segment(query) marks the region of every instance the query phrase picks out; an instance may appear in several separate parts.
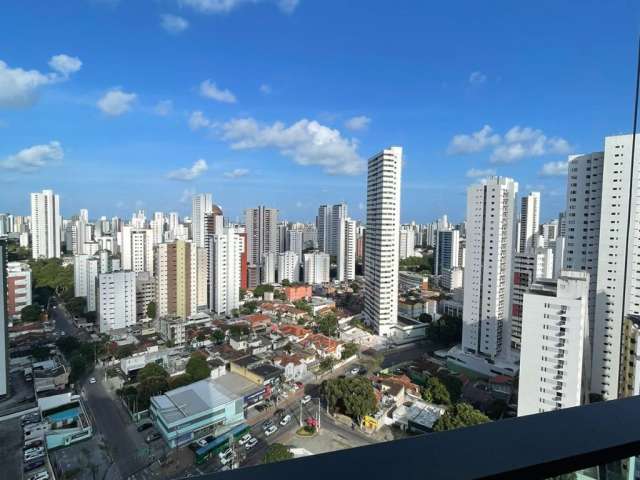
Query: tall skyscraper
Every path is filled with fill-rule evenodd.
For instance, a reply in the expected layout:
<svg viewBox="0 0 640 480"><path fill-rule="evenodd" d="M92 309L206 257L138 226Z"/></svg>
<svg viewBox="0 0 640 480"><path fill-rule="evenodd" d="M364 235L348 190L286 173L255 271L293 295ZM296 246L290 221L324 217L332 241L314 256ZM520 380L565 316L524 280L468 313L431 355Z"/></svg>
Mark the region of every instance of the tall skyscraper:
<svg viewBox="0 0 640 480"><path fill-rule="evenodd" d="M365 322L372 326L379 335L389 336L392 328L397 324L398 315L397 310L398 280L400 212L402 156L402 147L390 147L368 160L367 201L364 274L365 278L364 311Z"/></svg>
<svg viewBox="0 0 640 480"><path fill-rule="evenodd" d="M279 284L285 279L292 283L299 281L299 274L300 266L299 257L296 252L288 251L278 254L278 267L277 280Z"/></svg>
<svg viewBox="0 0 640 480"><path fill-rule="evenodd" d="M197 268L197 249L194 242L178 240L172 243L164 243L156 246L157 305L158 316L174 315L185 318L196 313L197 309L197 283L198 279Z"/></svg>
<svg viewBox="0 0 640 480"><path fill-rule="evenodd" d="M7 302L7 266L8 252L6 240L0 239L0 397L9 394L9 347L8 326L9 320Z"/></svg>
<svg viewBox="0 0 640 480"><path fill-rule="evenodd" d="M164 234L166 222L163 212L155 212L153 218L153 219L150 223L151 230L153 231L153 239L154 245L164 242Z"/></svg>
<svg viewBox="0 0 640 480"><path fill-rule="evenodd" d="M114 329L124 328L135 324L136 320L136 273L129 271L121 271L117 272L100 274L98 278L98 319L100 332L107 333Z"/></svg>
<svg viewBox="0 0 640 480"><path fill-rule="evenodd" d="M339 229L337 237L338 241L337 262L337 281L347 281L355 279L356 250L357 234L357 221L347 218L339 223Z"/></svg>
<svg viewBox="0 0 640 480"><path fill-rule="evenodd" d="M339 203L341 204L336 204L331 207L331 218L329 250L330 255L338 257L338 252L344 239L340 237L343 232L344 226L344 222L347 217L348 210L346 203Z"/></svg>
<svg viewBox="0 0 640 480"><path fill-rule="evenodd" d="M242 272L241 261L244 239L231 228L226 228L224 231L208 238L209 278L209 304L212 311L216 313L230 315L234 309L239 308L239 291L241 287L241 276Z"/></svg>
<svg viewBox="0 0 640 480"><path fill-rule="evenodd" d="M525 252L536 247L536 238L539 228L540 204L540 192L531 192L530 194L521 198L520 228L520 232L518 248L518 252Z"/></svg>
<svg viewBox="0 0 640 480"><path fill-rule="evenodd" d="M316 219L318 247L321 252L329 253L330 248L331 216L331 207L327 205L321 205L318 211L318 215Z"/></svg>
<svg viewBox="0 0 640 480"><path fill-rule="evenodd" d="M44 190L39 193L31 193L31 223L32 245L32 256L34 259L43 258L59 258L61 255L61 230L62 222L59 209L60 205L59 195L54 194L53 190Z"/></svg>
<svg viewBox="0 0 640 480"><path fill-rule="evenodd" d="M602 173L602 201L600 225L596 308L593 343L592 393L600 394L607 400L618 398L621 344L623 322L626 317L640 315L640 232L637 227L640 221L640 210L638 206L640 182L638 178L640 174L640 162L637 157L632 168L633 135L628 135L605 137L604 159ZM640 151L640 138L637 137L635 147L636 157ZM630 202L630 192L634 193Z"/></svg>
<svg viewBox="0 0 640 480"><path fill-rule="evenodd" d="M153 237L153 230L149 229L139 229L129 225L122 228L121 239L120 243L121 249L121 268L124 270L130 270L134 272L141 272L146 271L154 275Z"/></svg>
<svg viewBox="0 0 640 480"><path fill-rule="evenodd" d="M596 309L598 269L603 180L604 152L596 152L588 154L569 156L568 163L566 212L566 238L564 252L563 269L577 271L585 271L589 273L589 339L593 349L594 328Z"/></svg>
<svg viewBox="0 0 640 480"><path fill-rule="evenodd" d="M589 369L588 320L588 272L563 271L557 280L546 280L533 283L524 297L522 344L520 359L520 375L518 401L518 416L539 413L581 405L587 397L587 387L585 376Z"/></svg>
<svg viewBox="0 0 640 480"><path fill-rule="evenodd" d="M415 256L415 235L414 230L407 226L401 226L399 233L399 258L404 259Z"/></svg>
<svg viewBox="0 0 640 480"><path fill-rule="evenodd" d="M441 231L437 231L434 258L434 271L435 275L442 275L445 271L459 266L459 258L460 236L458 230L443 230Z"/></svg>
<svg viewBox="0 0 640 480"><path fill-rule="evenodd" d="M192 237L194 244L198 247L205 248L205 232L204 228L205 222L205 214L212 212L213 205L212 202L212 197L210 193L203 193L199 194L193 195L192 200Z"/></svg>
<svg viewBox="0 0 640 480"><path fill-rule="evenodd" d="M464 301L462 347L466 353L479 355L494 359L500 355L508 355L510 351L511 330L510 325L511 275L513 258L516 247L516 198L518 185L513 179L504 177L490 177L486 182L469 186L467 194L466 256L464 278Z"/></svg>
<svg viewBox="0 0 640 480"><path fill-rule="evenodd" d="M260 207L247 209L245 212L245 221L248 249L248 257L249 265L254 266L262 266L264 254L277 253L278 248L277 241L278 209L276 209L259 206ZM249 284L249 288L254 288L256 285Z"/></svg>

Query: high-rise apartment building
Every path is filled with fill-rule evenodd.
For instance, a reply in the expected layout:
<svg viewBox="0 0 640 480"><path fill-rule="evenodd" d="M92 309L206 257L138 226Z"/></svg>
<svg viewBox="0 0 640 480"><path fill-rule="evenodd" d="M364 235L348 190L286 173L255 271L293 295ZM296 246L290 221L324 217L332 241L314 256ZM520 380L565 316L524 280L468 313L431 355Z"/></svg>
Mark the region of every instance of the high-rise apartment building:
<svg viewBox="0 0 640 480"><path fill-rule="evenodd" d="M59 196L55 194L52 190L43 190L42 192L36 193L31 193L31 223L32 245L32 258L36 259L41 258L59 258L61 255L61 235L62 221L60 215L60 203Z"/></svg>
<svg viewBox="0 0 640 480"><path fill-rule="evenodd" d="M402 147L391 147L381 152L368 160L367 203L364 274L365 278L364 309L364 319L380 335L386 336L390 335L392 327L397 324L398 316L397 304L398 298L398 280L400 213L402 154Z"/></svg>
<svg viewBox="0 0 640 480"><path fill-rule="evenodd" d="M139 272L136 276L136 315L137 321L142 321L148 318L147 312L149 304L156 301L157 296L156 291L156 279L148 272Z"/></svg>
<svg viewBox="0 0 640 480"><path fill-rule="evenodd" d="M20 262L7 262L7 310L9 317L18 316L24 307L32 304L32 274L31 269L28 263Z"/></svg>
<svg viewBox="0 0 640 480"><path fill-rule="evenodd" d="M0 239L0 397L9 394L9 343L8 328L9 320L7 304L7 266L8 252L6 240Z"/></svg>
<svg viewBox="0 0 640 480"><path fill-rule="evenodd" d="M337 280L342 281L355 280L356 249L357 235L357 222L349 218L345 218L339 225L339 229L337 237L338 241L338 248L336 260L337 266Z"/></svg>
<svg viewBox="0 0 640 480"><path fill-rule="evenodd" d="M518 416L539 413L581 405L587 397L586 375L589 369L588 314L588 298L589 285L587 272L563 271L557 280L546 280L533 283L524 297L524 309L518 397Z"/></svg>
<svg viewBox="0 0 640 480"><path fill-rule="evenodd" d="M183 318L193 315L197 310L197 249L194 242L178 240L172 243L163 243L156 247L157 306L158 316L174 315Z"/></svg>
<svg viewBox="0 0 640 480"><path fill-rule="evenodd" d="M276 209L259 206L260 207L247 209L245 212L245 225L247 238L248 252L248 259L249 265L256 266L262 266L263 258L266 254L276 254L278 250L277 240L278 210ZM249 288L253 288L257 285L248 284ZM275 263L274 265L274 276L275 274ZM256 278L249 276L254 280Z"/></svg>
<svg viewBox="0 0 640 480"><path fill-rule="evenodd" d="M505 177L490 177L486 182L469 186L467 194L466 259L464 277L464 301L462 347L466 353L484 356L492 360L501 355L508 355L510 351L511 330L510 324L511 277L513 258L516 247L516 197L519 185L512 179Z"/></svg>
<svg viewBox="0 0 640 480"><path fill-rule="evenodd" d="M415 235L414 230L407 226L401 226L399 232L399 258L404 259L415 256Z"/></svg>
<svg viewBox="0 0 640 480"><path fill-rule="evenodd" d="M539 229L540 207L540 192L531 192L530 194L521 198L520 228L520 232L518 244L518 252L525 252L536 247L536 239Z"/></svg>
<svg viewBox="0 0 640 480"><path fill-rule="evenodd" d="M285 279L292 283L299 281L299 274L300 266L299 257L297 253L291 251L287 251L282 253L278 254L278 263L277 282L280 283Z"/></svg>
<svg viewBox="0 0 640 480"><path fill-rule="evenodd" d="M304 253L304 282L310 285L328 283L330 280L330 256L328 253L320 252Z"/></svg>
<svg viewBox="0 0 640 480"><path fill-rule="evenodd" d="M331 214L329 251L330 255L337 256L343 240L344 239L340 237L344 227L344 222L347 218L348 214L347 204L343 203L332 205L331 210Z"/></svg>
<svg viewBox="0 0 640 480"><path fill-rule="evenodd" d="M244 238L232 228L227 228L222 232L208 238L209 279L209 304L212 311L216 313L230 315L234 309L239 308L239 292L241 287L242 257Z"/></svg>
<svg viewBox="0 0 640 480"><path fill-rule="evenodd" d="M319 208L316 220L318 247L321 252L329 253L330 248L331 226L331 207L328 205L321 205Z"/></svg>
<svg viewBox="0 0 640 480"><path fill-rule="evenodd" d="M640 174L640 161L636 158L632 168L633 135L621 135L605 137L604 159L602 171L602 189L598 257L595 317L593 343L592 393L601 394L605 400L618 398L622 330L624 318L631 315L640 315L640 250L640 232L637 227L640 221L640 211L638 204L640 183L638 179ZM640 138L636 138L635 155L640 151ZM574 248L567 244L567 249Z"/></svg>
<svg viewBox="0 0 640 480"><path fill-rule="evenodd" d="M107 333L111 330L125 328L136 323L136 273L129 271L119 271L99 275L98 280L98 316L99 328L101 333Z"/></svg>
<svg viewBox="0 0 640 480"><path fill-rule="evenodd" d="M213 205L212 201L212 197L210 193L200 193L192 196L192 237L194 244L198 247L204 248L206 243L205 232L205 215L212 212Z"/></svg>
<svg viewBox="0 0 640 480"><path fill-rule="evenodd" d="M460 240L459 230L442 230L437 232L436 239L437 237L434 256L434 271L435 275L442 275L444 271L458 267Z"/></svg>
<svg viewBox="0 0 640 480"><path fill-rule="evenodd" d="M154 275L153 235L153 230L149 229L139 229L129 225L123 227L120 235L121 259L121 268L124 270L130 270L136 273L146 271Z"/></svg>

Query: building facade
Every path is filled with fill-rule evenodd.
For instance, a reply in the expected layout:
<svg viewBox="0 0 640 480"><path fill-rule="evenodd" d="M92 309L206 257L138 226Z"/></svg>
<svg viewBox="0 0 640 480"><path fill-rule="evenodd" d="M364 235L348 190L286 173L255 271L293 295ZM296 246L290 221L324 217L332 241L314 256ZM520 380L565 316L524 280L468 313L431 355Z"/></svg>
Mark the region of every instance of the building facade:
<svg viewBox="0 0 640 480"><path fill-rule="evenodd" d="M36 193L31 193L31 224L32 246L32 259L45 258L59 258L61 255L61 238L62 220L60 216L60 198L51 190L43 190L42 192Z"/></svg>

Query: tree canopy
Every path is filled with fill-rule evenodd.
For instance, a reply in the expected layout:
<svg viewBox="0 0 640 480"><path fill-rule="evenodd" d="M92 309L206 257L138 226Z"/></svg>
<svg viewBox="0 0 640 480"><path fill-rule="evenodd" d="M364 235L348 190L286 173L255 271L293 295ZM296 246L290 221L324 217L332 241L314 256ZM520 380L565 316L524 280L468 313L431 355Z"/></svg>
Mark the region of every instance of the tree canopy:
<svg viewBox="0 0 640 480"><path fill-rule="evenodd" d="M489 422L490 420L487 416L467 403L457 403L448 409L434 424L433 429L436 432L444 431L459 428L476 425Z"/></svg>
<svg viewBox="0 0 640 480"><path fill-rule="evenodd" d="M168 372L160 365L152 362L147 364L139 371L137 376L138 382L143 382L148 379L156 377L167 379L169 376Z"/></svg>
<svg viewBox="0 0 640 480"><path fill-rule="evenodd" d="M352 342L351 342L344 345L341 357L342 359L346 359L352 357L352 356L357 354L359 350L358 345Z"/></svg>
<svg viewBox="0 0 640 480"><path fill-rule="evenodd" d="M146 313L147 318L154 319L156 318L157 311L157 307L156 302L152 301L150 302L149 302L147 306Z"/></svg>
<svg viewBox="0 0 640 480"><path fill-rule="evenodd" d="M338 328L338 321L336 316L334 312L328 312L320 317L317 321L318 326L318 330L323 334L327 336L335 336L337 332Z"/></svg>
<svg viewBox="0 0 640 480"><path fill-rule="evenodd" d="M273 463L281 461L290 459L294 456L289 449L289 447L279 443L275 443L270 445L269 445L263 459L263 463Z"/></svg>
<svg viewBox="0 0 640 480"><path fill-rule="evenodd" d="M377 400L372 383L367 378L361 377L353 377L349 378L339 378L327 380L322 383L321 388L322 395L331 411L339 411L359 421L365 416L375 413L377 406Z"/></svg>
<svg viewBox="0 0 640 480"><path fill-rule="evenodd" d="M272 292L274 291L274 287L272 285L268 284L262 284L260 285L259 285L253 289L253 295L256 297L261 297L263 296L265 292Z"/></svg>
<svg viewBox="0 0 640 480"><path fill-rule="evenodd" d="M40 304L46 305L49 297L55 293L65 300L72 298L74 287L73 265L63 266L61 258L52 258L50 259L43 259L33 260L29 262L32 270L32 282L35 293L35 296Z"/></svg>
<svg viewBox="0 0 640 480"><path fill-rule="evenodd" d="M256 312L258 307L258 302L256 301L246 301L242 306L240 310L240 311L243 315L247 315L252 314Z"/></svg>
<svg viewBox="0 0 640 480"><path fill-rule="evenodd" d="M38 322L41 318L41 307L37 303L32 305L28 305L22 308L20 312L20 318L21 322Z"/></svg>
<svg viewBox="0 0 640 480"><path fill-rule="evenodd" d="M462 337L462 319L460 318L444 315L437 320L429 323L426 328L426 335L429 340L438 343L450 344L460 342Z"/></svg>
<svg viewBox="0 0 640 480"><path fill-rule="evenodd" d="M85 297L73 297L65 302L65 306L68 311L71 315L78 316L82 316L84 313L86 308L87 302Z"/></svg>
<svg viewBox="0 0 640 480"><path fill-rule="evenodd" d="M186 373L190 375L194 382L207 378L210 376L211 369L206 360L205 356L198 352L194 352L191 356L189 360L186 365Z"/></svg>
<svg viewBox="0 0 640 480"><path fill-rule="evenodd" d="M401 270L406 270L423 273L433 273L433 255L421 255L423 256L410 257L400 260L399 265Z"/></svg>
<svg viewBox="0 0 640 480"><path fill-rule="evenodd" d="M212 332L210 339L213 343L218 344L219 344L223 343L225 339L225 335L223 331L219 329L217 329Z"/></svg>
<svg viewBox="0 0 640 480"><path fill-rule="evenodd" d="M441 405L451 405L451 398L449 392L443 383L436 377L428 377L425 387L422 390L422 396L425 401Z"/></svg>

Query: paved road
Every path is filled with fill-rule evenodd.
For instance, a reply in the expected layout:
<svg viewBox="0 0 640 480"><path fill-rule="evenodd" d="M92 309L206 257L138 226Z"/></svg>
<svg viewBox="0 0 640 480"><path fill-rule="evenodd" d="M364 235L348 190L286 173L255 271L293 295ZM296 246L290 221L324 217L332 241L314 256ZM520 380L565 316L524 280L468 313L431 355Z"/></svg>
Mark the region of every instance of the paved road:
<svg viewBox="0 0 640 480"><path fill-rule="evenodd" d="M443 347L425 340L425 341L418 342L402 347L392 349L384 352L384 359L382 363L382 368L387 368L400 363L416 360L422 357L425 353L433 351Z"/></svg>
<svg viewBox="0 0 640 480"><path fill-rule="evenodd" d="M73 336L81 340L88 340L90 337L87 332L76 327L73 323L70 315L65 309L64 305L58 305L55 300L51 299L49 308L48 309L48 313L49 317L54 319L56 330L61 330L67 335Z"/></svg>

